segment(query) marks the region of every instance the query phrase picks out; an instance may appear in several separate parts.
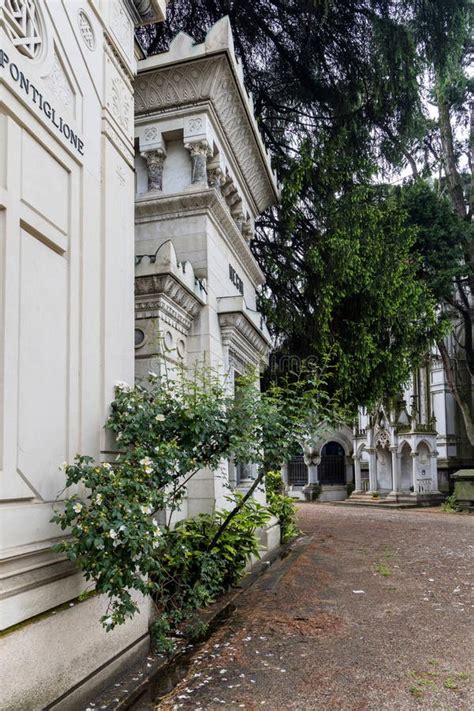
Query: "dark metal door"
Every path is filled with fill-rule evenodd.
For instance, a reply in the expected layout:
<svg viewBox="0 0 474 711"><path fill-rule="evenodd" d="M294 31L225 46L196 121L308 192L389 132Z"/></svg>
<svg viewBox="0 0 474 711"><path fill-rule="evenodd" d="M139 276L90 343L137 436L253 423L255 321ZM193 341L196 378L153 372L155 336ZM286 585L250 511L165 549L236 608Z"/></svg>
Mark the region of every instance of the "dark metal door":
<svg viewBox="0 0 474 711"><path fill-rule="evenodd" d="M319 466L319 480L321 484L328 485L343 485L346 483L345 462L345 455L342 446L336 442L328 442L323 448L321 454L321 462Z"/></svg>
<svg viewBox="0 0 474 711"><path fill-rule="evenodd" d="M288 463L288 484L295 486L305 486L308 482L308 473L306 464L304 462L303 454L293 457Z"/></svg>

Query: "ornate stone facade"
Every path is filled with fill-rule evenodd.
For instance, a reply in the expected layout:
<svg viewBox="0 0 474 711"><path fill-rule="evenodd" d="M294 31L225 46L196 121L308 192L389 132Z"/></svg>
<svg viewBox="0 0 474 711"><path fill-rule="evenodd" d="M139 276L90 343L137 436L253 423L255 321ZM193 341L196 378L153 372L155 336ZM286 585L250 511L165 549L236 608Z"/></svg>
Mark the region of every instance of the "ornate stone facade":
<svg viewBox="0 0 474 711"><path fill-rule="evenodd" d="M164 362L168 370L178 363L190 368L203 362L222 376L229 390L234 387L234 376L250 367L259 369L266 361L270 345L270 336L256 303L256 291L263 283L263 276L249 247L256 215L278 199L278 188L254 120L234 55L228 19L223 19L209 31L204 44L195 46L187 36L180 35L172 42L169 52L139 62L136 99L137 179L136 214L136 326L137 330L136 369L138 379L149 369L157 372ZM251 485L252 467L225 461L220 472L201 471L188 485L187 498L178 516L192 515L225 505L226 485L245 487ZM204 59L195 62L196 54Z"/></svg>

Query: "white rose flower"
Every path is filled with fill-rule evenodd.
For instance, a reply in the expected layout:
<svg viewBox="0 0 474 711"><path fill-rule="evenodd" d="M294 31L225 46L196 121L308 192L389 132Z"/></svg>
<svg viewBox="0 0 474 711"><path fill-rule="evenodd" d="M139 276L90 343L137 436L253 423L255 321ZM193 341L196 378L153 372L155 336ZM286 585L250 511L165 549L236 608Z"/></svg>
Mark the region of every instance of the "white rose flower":
<svg viewBox="0 0 474 711"><path fill-rule="evenodd" d="M112 539L116 539L118 534L117 533L114 529L110 529L109 532L109 537Z"/></svg>
<svg viewBox="0 0 474 711"><path fill-rule="evenodd" d="M109 472L112 468L111 464L107 462L102 464L102 468L108 470Z"/></svg>
<svg viewBox="0 0 474 711"><path fill-rule="evenodd" d="M118 381L115 383L115 387L120 390L125 391L129 391L130 389L130 387L126 382L122 381Z"/></svg>
<svg viewBox="0 0 474 711"><path fill-rule="evenodd" d="M59 469L64 472L66 469L68 465L68 463L67 462L63 462L60 466Z"/></svg>
<svg viewBox="0 0 474 711"><path fill-rule="evenodd" d="M75 513L80 513L83 507L83 505L79 502L78 502L74 504L72 508Z"/></svg>
<svg viewBox="0 0 474 711"><path fill-rule="evenodd" d="M111 626L113 624L113 620L112 617L108 617L104 620L104 624L107 626Z"/></svg>
<svg viewBox="0 0 474 711"><path fill-rule="evenodd" d="M166 418L165 417L162 413L160 413L156 415L155 418L156 421L161 422L165 421Z"/></svg>
<svg viewBox="0 0 474 711"><path fill-rule="evenodd" d="M103 499L102 494L101 495L100 493L95 496L95 503L99 505L102 503Z"/></svg>
<svg viewBox="0 0 474 711"><path fill-rule="evenodd" d="M126 528L124 524L122 524L119 528L119 530L120 532L125 530L125 528Z"/></svg>
<svg viewBox="0 0 474 711"><path fill-rule="evenodd" d="M143 457L145 458L141 459L139 463L143 466L146 473L149 474L153 472L153 461L148 457Z"/></svg>

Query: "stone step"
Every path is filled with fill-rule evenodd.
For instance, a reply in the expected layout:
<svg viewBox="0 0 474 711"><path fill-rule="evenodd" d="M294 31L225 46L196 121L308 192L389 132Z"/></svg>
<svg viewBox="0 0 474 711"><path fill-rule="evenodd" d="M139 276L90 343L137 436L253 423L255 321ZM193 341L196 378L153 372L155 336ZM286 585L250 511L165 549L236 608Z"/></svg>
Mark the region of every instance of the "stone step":
<svg viewBox="0 0 474 711"><path fill-rule="evenodd" d="M398 502L391 500L377 499L373 500L369 499L352 499L352 497L343 501L335 502L331 502L331 505L351 506L360 507L369 507L389 509L399 509L414 508L419 505L416 500L412 501L402 501Z"/></svg>

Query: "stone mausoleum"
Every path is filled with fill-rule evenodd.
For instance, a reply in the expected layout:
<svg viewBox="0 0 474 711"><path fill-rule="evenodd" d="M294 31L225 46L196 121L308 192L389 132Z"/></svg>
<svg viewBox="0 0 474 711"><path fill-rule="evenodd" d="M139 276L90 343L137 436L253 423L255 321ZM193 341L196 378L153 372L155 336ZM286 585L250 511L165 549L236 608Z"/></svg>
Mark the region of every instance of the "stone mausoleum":
<svg viewBox="0 0 474 711"><path fill-rule="evenodd" d="M466 433L462 417L449 387L439 354L435 350L413 375L410 382L396 402L380 406L373 412L359 411L357 424L352 431L349 427L320 433L309 442L302 443L301 452L283 467L282 471L290 494L296 498L313 498L316 492L320 501L340 501L349 497L356 502L372 502L421 505L438 503L452 488L451 475L461 469L473 467L474 454ZM446 342L450 352L454 352L455 344L449 337Z"/></svg>
<svg viewBox="0 0 474 711"><path fill-rule="evenodd" d="M0 710L79 709L116 672L148 649L149 602L139 599L141 614L106 634L99 621L108 604L100 597L80 598L87 585L75 566L50 548L63 535L50 520L65 485L60 463L72 460L78 451L103 460L111 446L102 430L117 381L132 382L150 370L204 362L221 372L232 389L234 374L266 362L271 339L256 306L256 291L264 280L249 248L257 215L279 199L276 181L243 84L241 68L234 57L230 27L225 19L212 28L203 44L198 44L179 34L166 54L145 59L133 36L136 26L164 20L165 0L1 0L0 15L0 599L2 688ZM225 483L246 490L255 472L245 463L222 463L221 472L204 472L189 486L182 517L222 505ZM276 525L262 532L262 547L275 545L279 538Z"/></svg>

